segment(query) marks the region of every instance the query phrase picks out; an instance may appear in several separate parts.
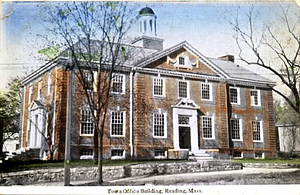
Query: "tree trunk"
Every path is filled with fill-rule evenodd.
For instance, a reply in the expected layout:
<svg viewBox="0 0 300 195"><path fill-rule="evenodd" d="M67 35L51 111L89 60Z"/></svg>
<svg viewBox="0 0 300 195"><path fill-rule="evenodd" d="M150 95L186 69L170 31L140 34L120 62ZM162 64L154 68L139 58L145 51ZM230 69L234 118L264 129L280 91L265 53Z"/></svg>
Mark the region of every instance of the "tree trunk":
<svg viewBox="0 0 300 195"><path fill-rule="evenodd" d="M3 143L4 145L3 140L3 135L4 131L3 118L0 118L0 158L1 160L3 156L4 158L3 153Z"/></svg>

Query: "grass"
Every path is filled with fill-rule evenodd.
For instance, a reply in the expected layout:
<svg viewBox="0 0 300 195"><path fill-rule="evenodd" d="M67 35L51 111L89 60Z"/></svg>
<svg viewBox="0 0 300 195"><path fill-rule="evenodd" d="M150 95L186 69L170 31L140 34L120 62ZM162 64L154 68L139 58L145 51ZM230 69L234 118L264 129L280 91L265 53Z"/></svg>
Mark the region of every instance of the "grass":
<svg viewBox="0 0 300 195"><path fill-rule="evenodd" d="M0 172L11 172L29 170L43 169L64 168L64 161L49 161L33 160L35 161L30 161L22 162L24 161L14 162L4 161L4 162L0 164ZM103 166L122 166L132 164L140 164L151 163L170 162L174 162L174 160L104 160L103 162ZM72 168L77 167L96 167L97 165L91 160L78 160L76 161L72 161L71 160L70 165ZM187 160L185 160L176 160L176 162L183 162Z"/></svg>
<svg viewBox="0 0 300 195"><path fill-rule="evenodd" d="M274 158L270 159L232 159L233 162L242 163L267 163L284 164L300 164L300 159L285 159L277 158Z"/></svg>

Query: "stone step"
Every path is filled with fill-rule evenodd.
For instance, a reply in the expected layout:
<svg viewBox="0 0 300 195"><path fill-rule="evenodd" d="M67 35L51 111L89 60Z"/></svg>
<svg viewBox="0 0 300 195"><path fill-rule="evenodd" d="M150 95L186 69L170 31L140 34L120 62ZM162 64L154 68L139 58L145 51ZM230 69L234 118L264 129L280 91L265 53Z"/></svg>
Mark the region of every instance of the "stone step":
<svg viewBox="0 0 300 195"><path fill-rule="evenodd" d="M200 157L196 156L191 156L190 155L189 160L201 161L206 160L213 160L215 159L211 156L204 156Z"/></svg>

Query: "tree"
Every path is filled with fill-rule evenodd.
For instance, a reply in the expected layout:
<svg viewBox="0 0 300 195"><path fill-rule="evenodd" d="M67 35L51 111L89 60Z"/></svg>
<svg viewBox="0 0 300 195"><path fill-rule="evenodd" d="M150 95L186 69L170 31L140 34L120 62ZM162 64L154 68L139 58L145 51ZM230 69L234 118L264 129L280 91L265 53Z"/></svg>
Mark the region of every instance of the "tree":
<svg viewBox="0 0 300 195"><path fill-rule="evenodd" d="M280 125L284 125L284 131L281 132L281 137L280 139L284 148L284 151L289 151L288 153L291 157L293 156L293 152L295 152L297 145L297 140L298 136L297 134L299 131L300 120L299 115L295 110L291 109L289 105L285 102L275 101L275 122Z"/></svg>
<svg viewBox="0 0 300 195"><path fill-rule="evenodd" d="M124 45L125 35L131 26L133 9L129 9L127 2L67 2L49 11L49 17L47 20L53 25L47 30L57 37L61 42L56 45L52 44L45 50L40 53L49 53L50 48L64 47L64 51L60 55L68 59L68 67L80 82L85 94L86 99L94 125L94 156L98 163L99 176L98 183L102 184L103 137L104 127L107 116L107 112L110 99L110 90L113 77L113 73L121 69L127 58L129 53Z"/></svg>
<svg viewBox="0 0 300 195"><path fill-rule="evenodd" d="M239 51L239 58L248 65L257 65L269 71L275 75L289 91L288 93L269 86L272 90L281 96L296 113L300 113L299 81L300 35L298 26L299 22L299 7L296 11L292 10L290 6L281 7L279 12L272 10L276 19L273 23L262 23L261 18L256 17L260 14L256 8L260 6L251 5L246 9L239 8L235 16L232 15L232 19L229 22L235 33L235 38ZM293 100L289 99L289 94L292 94ZM274 5L273 9L278 8ZM278 26L274 25L276 24L281 24Z"/></svg>
<svg viewBox="0 0 300 195"><path fill-rule="evenodd" d="M8 85L9 90L5 93L0 93L0 118L1 122L0 135L0 150L1 154L0 156L4 156L2 154L3 145L5 141L19 139L18 134L20 130L20 109L19 111L20 105L20 88L21 84L19 79L15 77Z"/></svg>

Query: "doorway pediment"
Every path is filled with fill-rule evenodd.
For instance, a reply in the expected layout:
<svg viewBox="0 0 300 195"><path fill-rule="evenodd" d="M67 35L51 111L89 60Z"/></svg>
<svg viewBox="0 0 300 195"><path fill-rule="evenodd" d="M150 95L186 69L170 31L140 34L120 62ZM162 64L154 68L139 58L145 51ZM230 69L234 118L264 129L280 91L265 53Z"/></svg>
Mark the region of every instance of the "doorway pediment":
<svg viewBox="0 0 300 195"><path fill-rule="evenodd" d="M185 98L180 100L176 103L177 104L172 106L173 108L177 108L192 109L200 109L200 105L199 107L192 99L189 99Z"/></svg>

